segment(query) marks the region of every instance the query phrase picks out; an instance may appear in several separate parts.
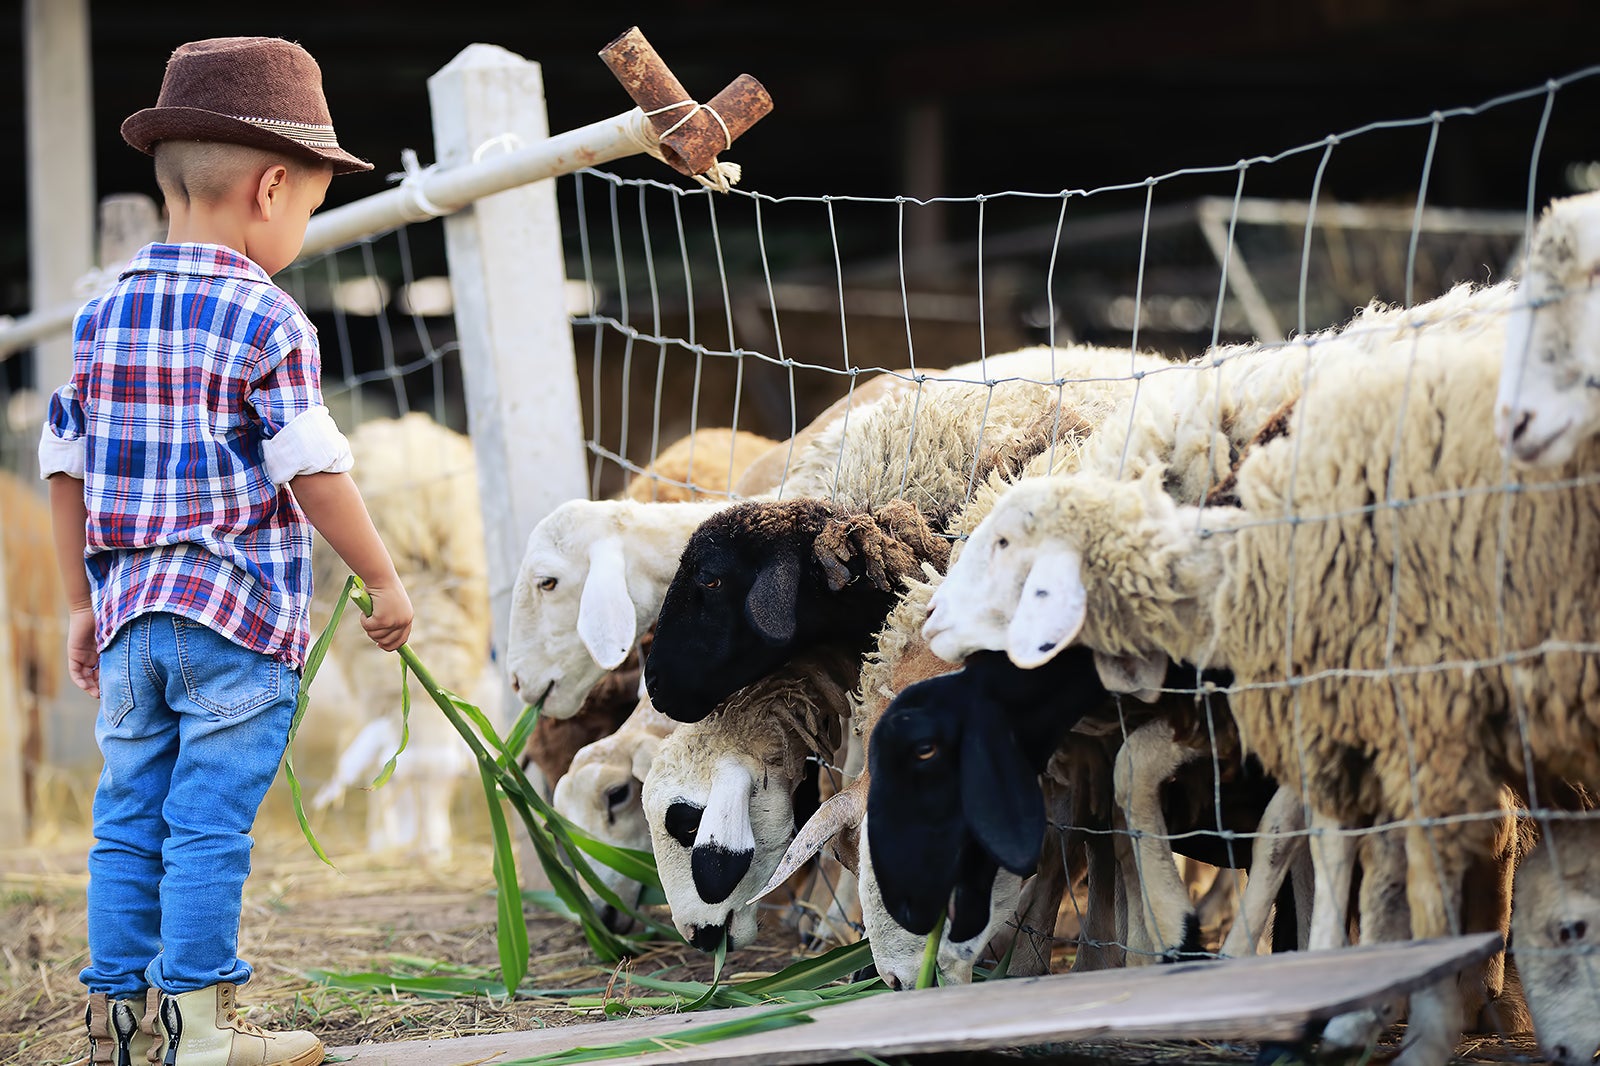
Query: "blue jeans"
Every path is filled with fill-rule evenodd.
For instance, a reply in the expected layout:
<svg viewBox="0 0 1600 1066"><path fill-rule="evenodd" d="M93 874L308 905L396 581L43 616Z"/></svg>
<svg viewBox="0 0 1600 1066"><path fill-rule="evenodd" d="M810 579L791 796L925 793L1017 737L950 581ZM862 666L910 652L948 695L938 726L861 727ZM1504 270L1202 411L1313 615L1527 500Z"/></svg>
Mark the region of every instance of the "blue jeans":
<svg viewBox="0 0 1600 1066"><path fill-rule="evenodd" d="M237 954L243 885L250 869L251 828L284 753L300 680L292 666L239 646L202 624L171 614L140 615L121 629L100 657L101 705L95 733L104 761L93 804L95 842L89 854L87 903L90 962L79 978L91 991L126 999L153 985L175 995L219 983L244 983L253 971Z"/></svg>

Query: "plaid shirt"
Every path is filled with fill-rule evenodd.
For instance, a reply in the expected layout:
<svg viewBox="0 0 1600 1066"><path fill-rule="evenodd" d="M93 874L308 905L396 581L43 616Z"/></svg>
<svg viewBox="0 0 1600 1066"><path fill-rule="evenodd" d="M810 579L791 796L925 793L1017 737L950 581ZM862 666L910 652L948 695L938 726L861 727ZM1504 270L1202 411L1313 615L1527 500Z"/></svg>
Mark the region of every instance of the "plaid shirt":
<svg viewBox="0 0 1600 1066"><path fill-rule="evenodd" d="M300 667L309 643L312 529L286 484L296 474L350 469L349 447L321 404L319 351L314 327L291 297L247 257L219 245L154 243L140 250L108 292L84 305L76 318L73 379L54 394L39 446L42 477L63 472L85 480L87 570L94 595L98 644L103 650L123 625L141 614L159 611L190 617L244 646Z"/></svg>

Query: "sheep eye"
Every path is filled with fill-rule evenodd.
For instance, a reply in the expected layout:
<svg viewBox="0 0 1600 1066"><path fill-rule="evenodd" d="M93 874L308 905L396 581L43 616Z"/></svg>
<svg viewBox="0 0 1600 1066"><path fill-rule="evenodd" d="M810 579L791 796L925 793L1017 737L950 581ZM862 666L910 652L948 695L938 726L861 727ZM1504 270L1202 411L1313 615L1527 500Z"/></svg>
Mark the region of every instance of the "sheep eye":
<svg viewBox="0 0 1600 1066"><path fill-rule="evenodd" d="M719 589L722 583L720 578L705 579L700 582L705 589L712 590Z"/></svg>
<svg viewBox="0 0 1600 1066"><path fill-rule="evenodd" d="M558 586L558 579L554 577L544 577L538 583L538 589L545 591L552 591Z"/></svg>
<svg viewBox="0 0 1600 1066"><path fill-rule="evenodd" d="M933 741L929 740L923 740L914 747L913 752L918 761L926 761L932 758L937 754L939 749L937 744Z"/></svg>
<svg viewBox="0 0 1600 1066"><path fill-rule="evenodd" d="M684 801L678 801L669 805L664 820L664 826L669 835L681 846L688 849L694 846L702 814L703 808Z"/></svg>
<svg viewBox="0 0 1600 1066"><path fill-rule="evenodd" d="M1009 540L1004 537L999 537L996 543L998 549L1006 549L1009 545Z"/></svg>
<svg viewBox="0 0 1600 1066"><path fill-rule="evenodd" d="M626 802L631 794L631 787L629 782L613 786L606 791L605 797L608 807L616 807Z"/></svg>

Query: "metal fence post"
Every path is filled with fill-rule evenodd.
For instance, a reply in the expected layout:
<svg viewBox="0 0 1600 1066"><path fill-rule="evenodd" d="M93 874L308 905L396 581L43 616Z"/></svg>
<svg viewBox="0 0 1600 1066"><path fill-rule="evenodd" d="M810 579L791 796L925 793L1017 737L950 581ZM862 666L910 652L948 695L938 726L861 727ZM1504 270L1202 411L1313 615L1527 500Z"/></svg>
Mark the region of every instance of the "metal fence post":
<svg viewBox="0 0 1600 1066"><path fill-rule="evenodd" d="M495 648L504 650L512 589L525 541L536 523L563 500L587 496L582 412L565 290L566 275L554 181L539 181L487 197L444 220L467 405L483 507ZM429 79L437 162L442 168L468 164L476 155L530 145L549 137L540 66L498 46L472 43ZM525 849L522 879L531 883L541 871ZM507 687L503 695L506 706L520 708Z"/></svg>

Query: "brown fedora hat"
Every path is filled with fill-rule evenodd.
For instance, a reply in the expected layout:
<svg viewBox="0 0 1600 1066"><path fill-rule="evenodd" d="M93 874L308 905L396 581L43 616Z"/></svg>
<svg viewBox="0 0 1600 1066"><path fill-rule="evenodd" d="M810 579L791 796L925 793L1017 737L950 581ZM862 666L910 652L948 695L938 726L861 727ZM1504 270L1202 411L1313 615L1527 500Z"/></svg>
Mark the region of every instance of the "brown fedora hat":
<svg viewBox="0 0 1600 1066"><path fill-rule="evenodd" d="M178 46L168 61L156 106L138 111L124 121L120 130L127 143L148 155L161 140L217 141L285 152L331 163L336 174L371 170L373 165L344 151L338 144L322 89L320 68L313 57L298 44L276 37L224 37L191 42Z"/></svg>

